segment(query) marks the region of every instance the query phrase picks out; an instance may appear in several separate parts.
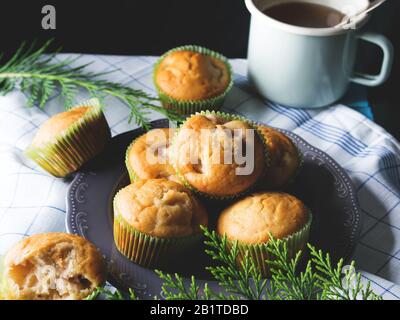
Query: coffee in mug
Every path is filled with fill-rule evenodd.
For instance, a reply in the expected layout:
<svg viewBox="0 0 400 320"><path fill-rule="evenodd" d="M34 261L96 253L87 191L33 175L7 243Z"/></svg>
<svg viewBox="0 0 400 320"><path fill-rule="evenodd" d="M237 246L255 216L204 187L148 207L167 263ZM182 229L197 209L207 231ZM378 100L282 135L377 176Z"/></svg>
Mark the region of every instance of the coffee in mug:
<svg viewBox="0 0 400 320"><path fill-rule="evenodd" d="M346 15L343 13L331 7L315 3L301 2L289 2L275 5L264 10L264 14L272 18L285 23L302 27L315 28L326 28L334 26L342 22Z"/></svg>

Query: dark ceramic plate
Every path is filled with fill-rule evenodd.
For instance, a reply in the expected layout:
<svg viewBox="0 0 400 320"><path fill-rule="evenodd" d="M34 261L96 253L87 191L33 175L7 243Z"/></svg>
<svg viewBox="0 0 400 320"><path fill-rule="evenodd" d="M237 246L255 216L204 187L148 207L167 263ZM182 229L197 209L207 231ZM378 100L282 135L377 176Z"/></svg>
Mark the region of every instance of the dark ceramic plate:
<svg viewBox="0 0 400 320"><path fill-rule="evenodd" d="M109 265L109 282L122 289L133 288L141 298L150 298L161 293L161 281L152 269L143 268L128 260L117 251L113 239L113 223L112 200L118 190L128 184L128 178L124 162L126 148L134 138L143 133L142 129L137 129L114 137L105 151L89 163L76 174L68 189L66 202L67 206L66 226L70 233L77 234L86 238L95 244L105 256ZM354 248L360 229L360 216L353 186L347 174L333 159L323 152L312 146L296 135L290 132L283 131L295 142L304 154L304 165L295 182L287 191L302 199L313 212L313 221L310 242L316 246L330 253L335 260L341 257L349 258ZM200 282L207 281L214 290L219 290L217 283L210 280L210 276L205 270L205 266L213 264L205 254L200 246L164 267L167 272L177 272L185 276L195 275ZM153 122L153 127L166 127L169 123L165 120ZM213 211L221 210L213 205Z"/></svg>

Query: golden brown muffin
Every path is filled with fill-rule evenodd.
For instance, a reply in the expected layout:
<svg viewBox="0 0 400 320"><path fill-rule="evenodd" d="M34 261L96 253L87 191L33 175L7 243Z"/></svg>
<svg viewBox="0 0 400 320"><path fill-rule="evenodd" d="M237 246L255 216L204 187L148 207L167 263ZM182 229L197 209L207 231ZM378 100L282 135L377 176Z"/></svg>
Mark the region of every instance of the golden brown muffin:
<svg viewBox="0 0 400 320"><path fill-rule="evenodd" d="M168 54L160 63L155 73L155 82L161 91L173 98L179 100L202 100L212 98L222 94L229 85L231 80L230 73L226 64L222 61L212 56L187 50L175 51Z"/></svg>
<svg viewBox="0 0 400 320"><path fill-rule="evenodd" d="M279 188L287 185L297 172L301 163L301 158L297 148L289 137L275 129L264 126L259 126L258 128L264 137L265 142L268 147L270 159L270 166L266 174L264 185L269 188Z"/></svg>
<svg viewBox="0 0 400 320"><path fill-rule="evenodd" d="M88 161L101 152L111 137L110 130L98 99L91 99L67 111L56 115L47 120L40 128L36 134L32 142L25 151L25 155L51 174L58 177L64 177L78 169Z"/></svg>
<svg viewBox="0 0 400 320"><path fill-rule="evenodd" d="M264 146L260 138L251 125L244 120L231 117L212 112L197 114L187 119L180 129L174 141L171 152L171 160L185 183L194 190L213 197L231 197L243 192L253 186L264 173L266 163ZM246 130L252 130L253 137L246 135ZM244 160L239 158L244 155ZM247 166L248 171L244 170Z"/></svg>
<svg viewBox="0 0 400 320"><path fill-rule="evenodd" d="M150 179L148 180L140 180L120 190L116 196L114 202L114 209L115 215L120 215L124 222L125 222L135 230L153 237L164 238L173 238L190 236L195 234L200 233L200 225L207 226L208 222L208 217L206 211L193 195L181 184L165 179Z"/></svg>
<svg viewBox="0 0 400 320"><path fill-rule="evenodd" d="M162 128L160 129L153 129L133 141L127 151L126 160L126 165L132 182L138 179L147 179L164 178L178 182L180 181L176 174L175 170L169 162L169 148L171 140L175 130L171 128Z"/></svg>
<svg viewBox="0 0 400 320"><path fill-rule="evenodd" d="M271 233L274 238L281 239L289 236L302 229L307 223L309 214L308 210L302 201L291 195L284 193L258 193L247 197L235 203L223 211L219 217L217 224L217 231L219 235L226 235L229 240L237 240L241 243L248 244L253 244L268 243Z"/></svg>
<svg viewBox="0 0 400 320"><path fill-rule="evenodd" d="M106 271L104 259L94 245L79 236L63 233L46 233L31 236L22 240L9 250L5 258L4 278L6 287L5 294L5 299L26 300L36 300L83 299L106 281Z"/></svg>
<svg viewBox="0 0 400 320"><path fill-rule="evenodd" d="M32 146L37 147L43 147L48 143L55 142L57 138L61 135L74 123L83 117L86 112L91 108L87 106L82 107L74 108L70 110L57 114L45 121L36 134L32 142Z"/></svg>

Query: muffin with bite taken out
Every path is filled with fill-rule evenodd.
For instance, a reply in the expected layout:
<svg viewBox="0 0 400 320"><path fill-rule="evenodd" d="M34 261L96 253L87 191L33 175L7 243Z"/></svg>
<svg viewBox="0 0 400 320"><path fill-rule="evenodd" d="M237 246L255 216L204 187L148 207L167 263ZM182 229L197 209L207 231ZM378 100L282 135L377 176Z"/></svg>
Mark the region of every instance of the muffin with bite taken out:
<svg viewBox="0 0 400 320"><path fill-rule="evenodd" d="M103 257L94 245L85 239L78 236L64 233L45 233L31 236L23 239L10 249L5 256L2 275L1 298L8 300L82 300L95 291L98 287L103 285L106 279L106 265Z"/></svg>

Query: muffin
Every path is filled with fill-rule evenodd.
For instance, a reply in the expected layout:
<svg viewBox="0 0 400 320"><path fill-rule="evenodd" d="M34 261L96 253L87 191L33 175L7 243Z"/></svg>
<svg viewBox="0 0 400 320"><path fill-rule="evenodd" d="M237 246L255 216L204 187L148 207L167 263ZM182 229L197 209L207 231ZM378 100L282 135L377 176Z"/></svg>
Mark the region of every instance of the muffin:
<svg viewBox="0 0 400 320"><path fill-rule="evenodd" d="M265 126L259 126L258 128L264 138L266 144L270 153L270 166L267 171L262 187L269 189L278 189L286 186L292 181L300 169L302 162L302 158L301 153L289 137L275 129Z"/></svg>
<svg viewBox="0 0 400 320"><path fill-rule="evenodd" d="M4 260L3 282L4 280L3 291L4 299L17 300L58 300L83 299L93 292L96 288L103 285L106 279L106 266L103 257L93 244L78 236L64 233L48 233L33 235L22 240L9 250Z"/></svg>
<svg viewBox="0 0 400 320"><path fill-rule="evenodd" d="M150 179L148 180L140 180L120 190L114 198L114 238L117 249L129 259L145 267L159 265L165 262L165 258L171 259L200 240L202 235L200 225L207 226L208 218L206 211L191 193L181 184L165 179Z"/></svg>
<svg viewBox="0 0 400 320"><path fill-rule="evenodd" d="M265 261L270 259L266 244L268 243L271 234L276 239L280 239L286 242L290 257L292 257L300 250L304 248L308 240L312 218L311 214L303 202L291 195L284 193L273 193L257 193L247 197L233 204L224 210L219 217L217 223L217 233L221 236L226 235L229 242L238 241L239 255L239 261L243 258L247 250L255 262L257 267L264 276L269 276L269 269L268 265Z"/></svg>
<svg viewBox="0 0 400 320"><path fill-rule="evenodd" d="M75 171L101 151L109 140L111 136L110 131L98 99L92 99L61 113L57 114L46 121L40 128L36 134L32 142L25 152L26 156L34 161L45 170L51 174L58 177L63 177Z"/></svg>
<svg viewBox="0 0 400 320"><path fill-rule="evenodd" d="M130 178L131 182L142 179L147 179L164 178L178 182L181 180L176 176L174 168L169 164L169 148L171 140L175 130L171 128L160 128L151 130L133 141L128 148L126 154L126 165Z"/></svg>
<svg viewBox="0 0 400 320"><path fill-rule="evenodd" d="M231 88L233 83L230 64L225 57L208 49L196 46L184 46L170 50L161 57L156 64L154 70L154 83L160 99L164 107L168 109L172 109L181 114L189 114L199 111L209 109L217 109L221 107L225 97Z"/></svg>
<svg viewBox="0 0 400 320"><path fill-rule="evenodd" d="M171 161L184 184L190 189L209 198L223 199L236 197L252 188L264 174L267 164L266 149L258 133L251 124L243 118L218 112L208 111L196 114L187 119L179 129L173 141L171 152Z"/></svg>

